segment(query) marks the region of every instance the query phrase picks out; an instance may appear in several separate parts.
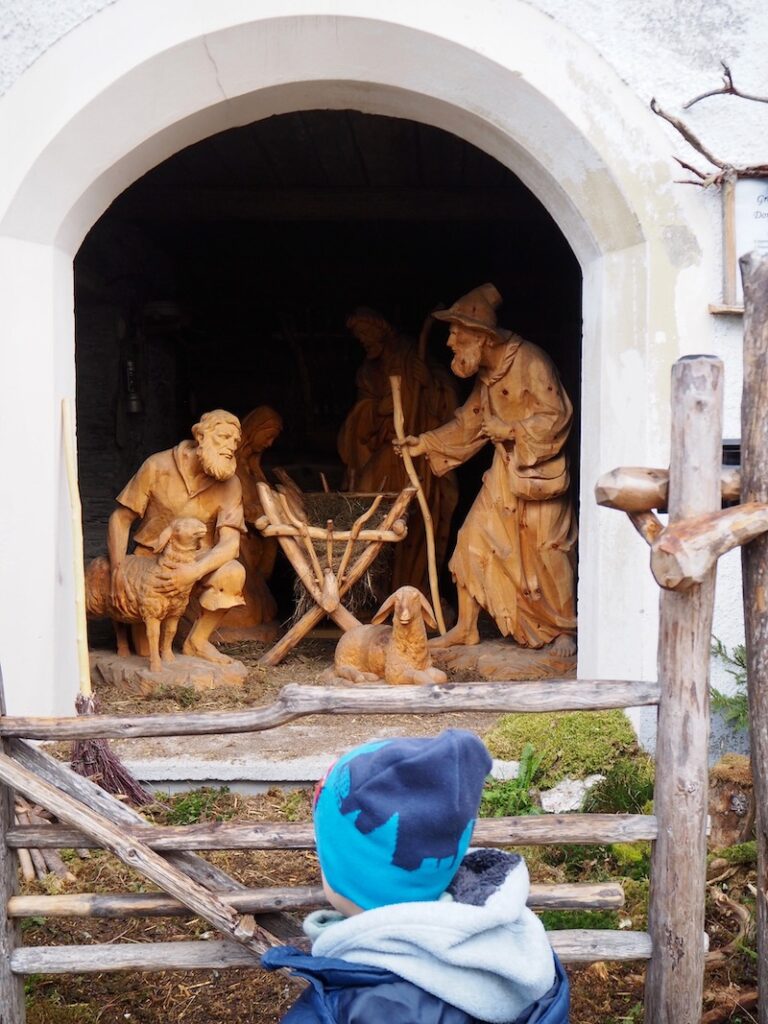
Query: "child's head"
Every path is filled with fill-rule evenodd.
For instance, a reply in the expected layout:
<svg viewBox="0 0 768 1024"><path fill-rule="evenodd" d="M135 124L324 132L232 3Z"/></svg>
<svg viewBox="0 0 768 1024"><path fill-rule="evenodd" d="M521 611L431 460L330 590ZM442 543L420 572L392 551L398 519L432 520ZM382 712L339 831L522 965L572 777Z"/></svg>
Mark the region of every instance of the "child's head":
<svg viewBox="0 0 768 1024"><path fill-rule="evenodd" d="M401 738L371 743L356 748L336 762L318 789L315 801L314 822L318 855L329 899L345 912L404 902L435 900L449 887L469 844L485 778L491 767L491 758L481 741L472 732L450 729L433 738Z"/></svg>

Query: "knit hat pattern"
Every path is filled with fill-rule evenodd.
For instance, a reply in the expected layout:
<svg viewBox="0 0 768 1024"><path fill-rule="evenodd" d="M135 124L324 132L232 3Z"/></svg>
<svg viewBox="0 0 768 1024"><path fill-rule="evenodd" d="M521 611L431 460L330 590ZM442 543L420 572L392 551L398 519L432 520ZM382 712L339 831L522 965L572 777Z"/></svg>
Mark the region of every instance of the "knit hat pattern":
<svg viewBox="0 0 768 1024"><path fill-rule="evenodd" d="M314 807L314 823L318 856L327 883L336 892L366 910L396 903L435 900L448 888L469 845L485 779L493 763L487 750L474 733L450 728L437 737L406 738L370 743L354 749L336 762L319 788Z"/></svg>

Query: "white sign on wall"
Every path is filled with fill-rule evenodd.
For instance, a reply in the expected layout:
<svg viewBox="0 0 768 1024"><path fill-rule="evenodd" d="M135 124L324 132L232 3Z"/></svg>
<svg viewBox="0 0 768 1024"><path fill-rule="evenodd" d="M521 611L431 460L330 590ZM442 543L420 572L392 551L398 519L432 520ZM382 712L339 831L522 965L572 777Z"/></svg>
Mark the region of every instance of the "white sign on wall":
<svg viewBox="0 0 768 1024"><path fill-rule="evenodd" d="M740 178L735 183L734 207L735 219L735 253L726 254L726 258L737 261L740 256L755 251L768 256L768 178ZM737 264L735 280L737 304L743 304L743 296L741 275Z"/></svg>

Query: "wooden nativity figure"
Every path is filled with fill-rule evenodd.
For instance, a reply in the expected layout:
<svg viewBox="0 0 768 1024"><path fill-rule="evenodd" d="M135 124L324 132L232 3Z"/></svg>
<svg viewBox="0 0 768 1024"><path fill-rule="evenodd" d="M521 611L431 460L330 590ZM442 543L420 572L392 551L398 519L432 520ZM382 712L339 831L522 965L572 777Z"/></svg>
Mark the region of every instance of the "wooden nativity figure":
<svg viewBox="0 0 768 1024"><path fill-rule="evenodd" d="M485 284L457 300L449 309L432 315L451 324L448 345L453 352L452 371L461 378L476 376L473 392L448 423L404 440L412 455L426 455L433 474L441 476L472 457L489 442L495 447L494 459L460 532L449 566L458 589L458 623L444 636L430 641L433 646L471 645L479 642L477 623L481 608L491 614L503 636L511 636L520 646L537 649L552 643L552 650L562 655L574 654L576 628L574 578L577 528L569 490L569 467L564 449L572 423L572 406L550 358L540 348L508 330L498 328L496 312L502 298L493 284Z"/></svg>
<svg viewBox="0 0 768 1024"><path fill-rule="evenodd" d="M264 405L251 410L241 421L242 439L236 454L237 464L237 475L241 483L244 514L247 531L240 539L240 560L245 567L246 577L243 593L244 603L227 611L218 629L218 636L225 640L251 639L269 641L277 634L277 605L268 585L275 563L278 547L276 540L262 536L254 524L264 513L258 494L257 483L268 483L261 461L264 452L273 445L283 429L283 418L271 407Z"/></svg>
<svg viewBox="0 0 768 1024"><path fill-rule="evenodd" d="M364 349L366 357L357 374L357 401L348 414L338 436L338 451L346 468L345 487L351 491L376 493L382 491L399 492L410 483L405 468L392 446L395 433L390 375L400 375L405 426L410 433L419 433L438 427L454 414L457 404L457 393L454 383L445 369L421 356L414 340L402 334L379 313L366 307L358 307L348 317L347 326ZM446 553L451 520L459 496L455 474L449 471L436 475L425 460L419 459L416 464L434 525L436 556L439 565ZM391 592L406 584L425 591L428 587L426 546L423 519L415 509L409 518L407 538L395 547Z"/></svg>
<svg viewBox="0 0 768 1024"><path fill-rule="evenodd" d="M160 538L173 521L181 517L193 517L204 525L205 533L199 544L200 554L194 561L162 569L154 584L158 592L180 596L192 586L196 610L195 620L183 646L183 653L220 664L228 664L233 660L216 649L210 639L229 608L245 603L242 594L246 571L238 560L240 538L245 532L241 484L236 472L236 453L241 437L240 421L233 415L221 409L204 413L192 429L193 440L185 440L173 449L154 454L147 459L117 497L117 507L110 517L108 529L108 551L114 589L120 575L116 571L126 558L131 528L138 519L134 556L153 558ZM147 654L145 640L134 626L134 637L138 653ZM119 606L120 594L114 594L113 603Z"/></svg>

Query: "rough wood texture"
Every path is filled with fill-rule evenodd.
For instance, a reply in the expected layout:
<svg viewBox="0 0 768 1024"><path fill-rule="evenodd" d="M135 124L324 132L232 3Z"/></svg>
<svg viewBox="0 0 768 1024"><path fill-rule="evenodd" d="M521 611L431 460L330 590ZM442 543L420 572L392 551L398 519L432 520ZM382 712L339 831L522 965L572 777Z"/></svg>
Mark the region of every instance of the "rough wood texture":
<svg viewBox="0 0 768 1024"><path fill-rule="evenodd" d="M760 1024L768 1023L768 538L764 534L744 547L742 555L751 751L756 802L758 982L759 995L758 1016ZM751 254L740 259L745 303L744 332L744 380L742 404L742 493L745 501L768 502L768 258Z"/></svg>
<svg viewBox="0 0 768 1024"><path fill-rule="evenodd" d="M373 617L370 624L361 625L345 633L338 642L334 656L334 672L339 678L358 684L382 680L391 685L418 685L443 684L448 682L448 675L441 669L433 666L427 639L427 628L436 629L438 624L435 611L421 591L412 586L401 586L385 601ZM391 614L392 618L391 628L384 624Z"/></svg>
<svg viewBox="0 0 768 1024"><path fill-rule="evenodd" d="M665 589L684 590L704 581L720 557L737 546L745 544L768 530L768 504L750 502L702 516L691 517L670 525L652 542L651 569L658 584Z"/></svg>
<svg viewBox="0 0 768 1024"><path fill-rule="evenodd" d="M139 813L89 780L73 772L49 755L21 740L14 740L11 744L12 755L18 763L74 799L82 801L113 823L122 826L146 825L146 821ZM195 853L178 851L164 854L165 859L203 886L213 891L238 892L246 887Z"/></svg>
<svg viewBox="0 0 768 1024"><path fill-rule="evenodd" d="M190 941L186 942L115 944L111 945L30 947L17 950L11 959L11 969L18 974L55 974L131 970L157 971L168 970L219 969L254 966L254 960L244 948L222 941ZM548 933L551 943L561 960L567 963L609 960L640 960L649 958L651 949L650 937L645 932L624 932L608 930L565 930Z"/></svg>
<svg viewBox="0 0 768 1024"><path fill-rule="evenodd" d="M20 923L9 916L7 906L9 900L15 896L18 890L18 864L16 855L6 846L5 835L14 822L14 791L8 786L0 783L0 1024L25 1024L25 999L22 979L12 973L11 958L21 945ZM6 710L2 673L0 669L0 720ZM8 741L1 741L0 748L4 752L9 746Z"/></svg>
<svg viewBox="0 0 768 1024"><path fill-rule="evenodd" d="M183 653L224 665L231 660L213 646L209 639L230 607L244 604L242 592L246 572L237 558L244 523L241 486L236 474L235 453L241 439L240 421L230 413L220 409L204 413L192 429L193 439L148 457L116 498L116 507L110 516L107 534L108 560L107 569L115 580L114 595L130 621L144 621L148 645L140 638L139 627L134 627L133 637L139 648L147 645L157 669L157 641L161 621L166 622L161 647L167 660L174 660L170 646L178 609L171 610L194 583L199 609L183 645ZM192 562L161 567L147 589L135 574L134 556L150 557L165 545L169 517L194 517L202 522L206 534L201 540L199 555ZM133 556L127 554L131 527L140 519L134 538L136 546ZM118 633L118 652L127 654L127 636ZM116 584L125 562L125 573Z"/></svg>
<svg viewBox="0 0 768 1024"><path fill-rule="evenodd" d="M657 838L657 818L651 815L619 814L565 814L486 819L478 820L473 835L473 843L484 846L567 844L630 842ZM314 833L311 823L209 822L197 825L165 826L147 825L142 819L142 824L126 824L122 830L124 836L155 851L186 850L257 849L314 849ZM76 825L69 828L62 826L19 826L8 830L6 843L13 848L97 848L103 845L102 840L78 829Z"/></svg>
<svg viewBox="0 0 768 1024"><path fill-rule="evenodd" d="M629 518L635 528L638 532L649 545L652 545L662 533L664 528L662 523L653 512L648 511L644 512L632 512L628 513Z"/></svg>
<svg viewBox="0 0 768 1024"><path fill-rule="evenodd" d="M415 488L424 523L427 551L428 572L431 596L438 630L443 635L447 632L442 610L438 579L438 568L436 558L435 538L433 522L428 502L410 454L406 448L401 448L403 463L409 479ZM391 375L389 379L392 393L394 428L397 441L404 442L406 434L400 375Z"/></svg>
<svg viewBox="0 0 768 1024"><path fill-rule="evenodd" d="M271 666L279 664L282 659L326 614L319 605L306 612L276 644L259 659L260 663ZM373 541L357 558L338 583L338 597L343 597L363 576L373 563L381 549L383 541ZM406 514L409 504L415 493L414 488L405 488L399 495L380 524L380 529L387 531L391 530L396 522Z"/></svg>
<svg viewBox="0 0 768 1024"><path fill-rule="evenodd" d="M78 825L92 839L119 858L123 863L137 871L171 895L226 936L242 944L255 956L261 955L268 946L258 934L259 929L252 917L241 916L211 893L145 845L131 837L127 829L116 827L104 817L40 779L5 755L0 755L0 780L12 786L70 825Z"/></svg>
<svg viewBox="0 0 768 1024"><path fill-rule="evenodd" d="M190 911L178 901L163 893L121 894L82 893L71 895L49 896L13 896L8 903L8 915L14 919L32 916L114 918L129 917L190 916ZM534 909L618 909L624 905L624 893L621 885L613 883L597 884L532 884L527 905ZM218 893L220 901L242 913L261 913L268 911L303 910L326 906L328 902L320 885L290 888L245 889L237 893Z"/></svg>
<svg viewBox="0 0 768 1024"><path fill-rule="evenodd" d="M600 476L595 488L595 497L598 505L631 513L637 513L654 510L666 510L668 499L669 470L660 468L620 467ZM740 468L722 466L720 474L721 488L721 497L723 501L738 501L740 494Z"/></svg>
<svg viewBox="0 0 768 1024"><path fill-rule="evenodd" d="M575 557L577 525L570 495L567 444L572 422L572 405L551 359L517 334L497 326L497 310L503 298L490 281L457 299L449 309L433 312L434 319L449 322L453 373L464 379L475 378L471 394L453 417L439 427L407 438L401 447L413 456L426 455L433 472L442 476L478 453L488 443L494 448L493 462L482 478L481 488L459 531L449 567L457 589L457 622L445 636L433 640L433 646L473 645L479 642L478 619L481 608L491 616L501 632L522 646L539 648L552 642L562 655L576 652Z"/></svg>
<svg viewBox="0 0 768 1024"><path fill-rule="evenodd" d="M654 953L647 974L645 1019L654 1024L692 1024L699 1021L703 986L704 954L702 943L706 873L707 759L709 723L709 664L715 569L701 583L684 592L662 591L658 659L662 692L657 730L655 808L661 827L653 849L649 914L649 927ZM669 497L670 523L715 511L721 504L722 363L713 357L699 356L680 359L672 370L672 428Z"/></svg>
<svg viewBox="0 0 768 1024"><path fill-rule="evenodd" d="M272 728L306 715L327 713L340 714L424 714L457 711L497 712L534 712L564 710L598 710L658 704L660 689L657 682L635 681L549 679L544 681L489 684L451 684L429 687L416 687L395 691L385 686L331 688L291 684L283 688L277 700L270 705L243 711L170 714L123 717L101 715L61 718L10 717L0 720L0 735L59 741L91 737L124 738L256 732Z"/></svg>

